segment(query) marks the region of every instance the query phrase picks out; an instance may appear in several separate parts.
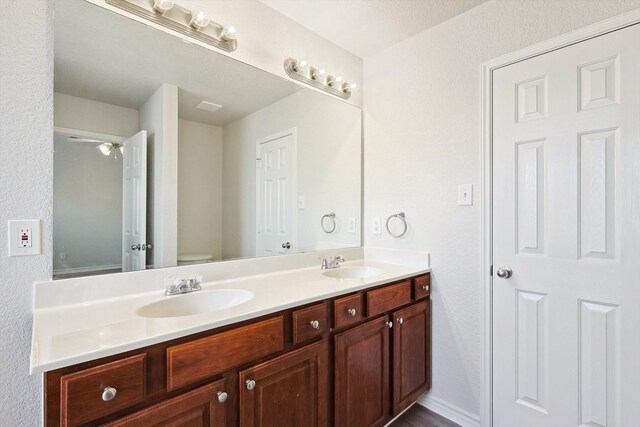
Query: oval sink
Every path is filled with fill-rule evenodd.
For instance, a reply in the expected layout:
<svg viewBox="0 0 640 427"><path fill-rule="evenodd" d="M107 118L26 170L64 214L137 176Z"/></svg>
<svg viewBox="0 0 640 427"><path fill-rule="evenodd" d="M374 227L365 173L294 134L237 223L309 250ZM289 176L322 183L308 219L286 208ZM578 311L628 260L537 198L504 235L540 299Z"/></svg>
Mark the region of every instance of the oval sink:
<svg viewBox="0 0 640 427"><path fill-rule="evenodd" d="M339 279L358 278L363 278L372 277L381 274L380 270L376 268L364 266L345 266L334 269L327 270L322 273L325 276Z"/></svg>
<svg viewBox="0 0 640 427"><path fill-rule="evenodd" d="M148 304L139 308L135 313L141 317L154 318L181 317L202 313L212 312L230 308L251 300L255 295L251 292L246 290L236 289L218 289L220 290L198 291L187 294L167 297L163 300Z"/></svg>

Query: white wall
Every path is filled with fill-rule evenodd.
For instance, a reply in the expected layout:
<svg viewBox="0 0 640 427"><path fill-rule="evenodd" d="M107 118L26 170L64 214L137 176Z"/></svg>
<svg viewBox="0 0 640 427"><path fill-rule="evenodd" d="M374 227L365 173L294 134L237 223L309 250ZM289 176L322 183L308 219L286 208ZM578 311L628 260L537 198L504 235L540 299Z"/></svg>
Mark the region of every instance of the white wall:
<svg viewBox="0 0 640 427"><path fill-rule="evenodd" d="M60 93L54 93L54 109L55 113L54 122L56 127L60 127L72 129L88 131L116 136L129 137L138 132L138 123L139 115L137 110L91 100L68 95Z"/></svg>
<svg viewBox="0 0 640 427"><path fill-rule="evenodd" d="M66 135L56 134L54 148L54 177L53 268L56 273L121 268L122 259L122 158L119 154L117 159L112 155L106 158L97 148L95 143L69 141ZM65 260L60 257L61 253L65 253Z"/></svg>
<svg viewBox="0 0 640 427"><path fill-rule="evenodd" d="M639 0L586 1L582 0L493 0L365 59L365 121L365 244L390 248L427 250L432 253L433 281L433 387L430 396L474 414L479 414L480 386L480 195L480 64L484 61L640 6ZM371 234L371 217L384 217L401 209L406 212L410 230L406 238L394 239L385 234ZM474 183L474 207L456 206L457 184Z"/></svg>
<svg viewBox="0 0 640 427"><path fill-rule="evenodd" d="M201 123L179 119L178 124L178 255L187 254L212 254L216 260L222 258L222 177L223 144L222 128Z"/></svg>
<svg viewBox="0 0 640 427"><path fill-rule="evenodd" d="M54 159L54 246L53 269L58 272L72 272L78 269L103 269L121 265L122 187L122 159L106 158L99 153L94 144L71 142L66 142L66 136L56 137ZM133 136L138 130L139 111L114 105L54 92L54 123L56 127L93 132L124 137ZM60 259L60 253L66 253L66 259Z"/></svg>
<svg viewBox="0 0 640 427"><path fill-rule="evenodd" d="M227 53L193 40L191 42L202 45L215 51L288 79L283 67L284 60L289 57L306 60L311 65L323 68L334 75L341 75L348 81L359 85L362 81L362 59L350 53L262 3L254 0L180 0L179 4L190 10L201 10L208 14L215 21L225 25L232 25L237 29L238 47L234 52ZM362 107L362 91L355 91L348 102ZM104 0L87 0L100 6L125 14L127 13L106 4ZM141 19L135 16L127 14L134 19ZM336 7L336 13L340 12Z"/></svg>
<svg viewBox="0 0 640 427"><path fill-rule="evenodd" d="M147 263L157 267L176 265L177 261L177 163L178 153L177 149L178 139L178 92L176 86L163 83L139 110L139 124L140 130L146 130L148 139L147 152L147 242L153 245L152 254L153 259L147 259Z"/></svg>
<svg viewBox="0 0 640 427"><path fill-rule="evenodd" d="M0 324L0 342L11 344L0 349L0 425L39 425L41 418L42 396L41 377L28 375L30 347L32 296L32 281L50 278L52 269L52 248L53 104L53 0L0 0L0 146L2 150L0 163L0 287L12 290L3 294L0 305L3 320ZM258 2L207 2L199 1L219 21L232 22L238 27L240 48L234 56L257 67L282 74L282 64L285 56L304 57L313 64L323 64L328 70L340 72L357 83L362 73L362 61ZM6 248L6 220L11 219L25 219L38 218L43 219L43 255L8 259ZM15 165L28 162L30 171L16 174ZM196 7L197 0L181 0L181 5ZM357 91L352 100L357 101L360 96Z"/></svg>
<svg viewBox="0 0 640 427"><path fill-rule="evenodd" d="M32 284L34 280L51 278L52 264L52 210L53 141L53 50L52 5L38 0L0 0L0 152L0 274L0 286L3 291L0 300L0 343L0 425L7 426L27 425L34 426L40 424L42 401L42 377L28 375L30 348L32 295ZM34 219L43 219L43 255L8 258L7 247L7 219ZM22 170L17 165L27 165ZM33 25L23 25L28 21Z"/></svg>
<svg viewBox="0 0 640 427"><path fill-rule="evenodd" d="M298 195L305 197L305 209L298 209L298 246L295 251L311 251L336 247L359 246L360 242L361 142L361 111L346 103L337 101L311 91L300 91L224 127L223 133L224 147L223 178L225 190L223 194L223 258L255 256L256 230L256 141L291 128L297 129L297 183ZM322 214L335 212L338 225L334 233L326 234L321 230L320 221ZM347 233L347 217L358 218L357 233Z"/></svg>

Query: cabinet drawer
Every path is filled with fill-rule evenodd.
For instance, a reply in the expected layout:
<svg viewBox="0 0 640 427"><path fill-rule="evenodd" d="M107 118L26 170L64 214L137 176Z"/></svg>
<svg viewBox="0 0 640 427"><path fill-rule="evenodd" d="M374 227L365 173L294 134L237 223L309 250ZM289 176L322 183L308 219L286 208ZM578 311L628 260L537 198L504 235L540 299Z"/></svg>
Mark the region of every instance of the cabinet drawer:
<svg viewBox="0 0 640 427"><path fill-rule="evenodd" d="M304 309L293 311L293 343L296 344L321 335L328 330L328 320L326 304L322 303Z"/></svg>
<svg viewBox="0 0 640 427"><path fill-rule="evenodd" d="M368 316L374 316L411 302L411 280L405 280L405 281L378 289L367 292L367 312Z"/></svg>
<svg viewBox="0 0 640 427"><path fill-rule="evenodd" d="M175 397L119 419L102 427L131 427L164 426L180 427L207 426L215 427L227 425L227 415L229 405L228 392L226 380L221 380L186 393L180 394Z"/></svg>
<svg viewBox="0 0 640 427"><path fill-rule="evenodd" d="M414 299L417 300L426 297L430 295L430 275L429 274L421 276L415 278L413 286L414 292Z"/></svg>
<svg viewBox="0 0 640 427"><path fill-rule="evenodd" d="M60 382L61 391L60 398L60 421L62 426L75 426L110 414L143 401L146 395L146 354L141 354L62 376ZM108 388L115 389L115 395L110 399L109 393L104 390Z"/></svg>
<svg viewBox="0 0 640 427"><path fill-rule="evenodd" d="M283 327L283 316L273 318L200 339L167 348L167 389L172 390L219 373L234 367L282 350L284 346Z"/></svg>
<svg viewBox="0 0 640 427"><path fill-rule="evenodd" d="M334 300L334 325L335 329L338 329L360 321L364 319L363 306L363 297L361 293Z"/></svg>

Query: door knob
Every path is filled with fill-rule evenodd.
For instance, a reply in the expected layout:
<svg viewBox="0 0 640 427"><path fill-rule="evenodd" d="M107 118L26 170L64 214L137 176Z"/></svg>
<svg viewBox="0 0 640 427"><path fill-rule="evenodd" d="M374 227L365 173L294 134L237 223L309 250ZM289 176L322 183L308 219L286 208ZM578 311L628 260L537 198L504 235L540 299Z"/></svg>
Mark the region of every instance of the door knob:
<svg viewBox="0 0 640 427"><path fill-rule="evenodd" d="M291 244L290 242L286 242L282 244L282 248L286 249L290 249L291 248Z"/></svg>
<svg viewBox="0 0 640 427"><path fill-rule="evenodd" d="M391 329L392 327L393 329L393 322L389 321L385 322L386 326Z"/></svg>
<svg viewBox="0 0 640 427"><path fill-rule="evenodd" d="M397 321L400 325L402 325L404 321L404 319L402 318L398 318Z"/></svg>
<svg viewBox="0 0 640 427"><path fill-rule="evenodd" d="M225 392L220 391L220 392L217 393L218 402L223 403L227 400L228 396L229 395Z"/></svg>
<svg viewBox="0 0 640 427"><path fill-rule="evenodd" d="M139 244L135 245L133 245L131 246L131 250L141 250L141 245Z"/></svg>
<svg viewBox="0 0 640 427"><path fill-rule="evenodd" d="M352 316L356 316L357 312L358 311L354 308L351 308L347 310L348 314Z"/></svg>
<svg viewBox="0 0 640 427"><path fill-rule="evenodd" d="M497 269L496 273L499 278L507 279L511 277L513 274L513 270L509 267L502 266Z"/></svg>
<svg viewBox="0 0 640 427"><path fill-rule="evenodd" d="M246 380L245 385L246 383L246 387L248 390L252 390L254 389L256 384L254 380Z"/></svg>

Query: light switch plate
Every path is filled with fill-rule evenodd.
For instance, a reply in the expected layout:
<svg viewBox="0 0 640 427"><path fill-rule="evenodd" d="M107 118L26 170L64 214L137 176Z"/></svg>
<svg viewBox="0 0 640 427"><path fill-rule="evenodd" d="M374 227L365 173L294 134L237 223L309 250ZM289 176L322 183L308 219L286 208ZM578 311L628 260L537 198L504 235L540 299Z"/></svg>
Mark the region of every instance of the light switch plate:
<svg viewBox="0 0 640 427"><path fill-rule="evenodd" d="M462 184L458 186L458 205L463 206L469 206L473 205L473 184Z"/></svg>
<svg viewBox="0 0 640 427"><path fill-rule="evenodd" d="M354 217L349 217L348 220L348 227L347 231L350 233L355 233L356 231L356 218Z"/></svg>
<svg viewBox="0 0 640 427"><path fill-rule="evenodd" d="M372 220L372 233L377 235L381 234L381 218L379 217L373 217Z"/></svg>
<svg viewBox="0 0 640 427"><path fill-rule="evenodd" d="M41 254L41 220L10 220L8 223L8 246L9 256L14 256L37 255Z"/></svg>

